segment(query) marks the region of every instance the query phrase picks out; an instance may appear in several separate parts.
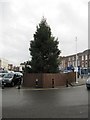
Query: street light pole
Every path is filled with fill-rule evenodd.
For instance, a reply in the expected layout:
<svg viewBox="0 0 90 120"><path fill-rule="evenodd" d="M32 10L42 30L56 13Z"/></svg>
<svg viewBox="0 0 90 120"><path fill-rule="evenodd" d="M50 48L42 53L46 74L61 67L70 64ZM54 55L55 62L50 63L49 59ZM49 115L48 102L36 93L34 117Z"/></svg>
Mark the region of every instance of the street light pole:
<svg viewBox="0 0 90 120"><path fill-rule="evenodd" d="M78 83L77 74L77 37L75 38L76 44L76 83Z"/></svg>

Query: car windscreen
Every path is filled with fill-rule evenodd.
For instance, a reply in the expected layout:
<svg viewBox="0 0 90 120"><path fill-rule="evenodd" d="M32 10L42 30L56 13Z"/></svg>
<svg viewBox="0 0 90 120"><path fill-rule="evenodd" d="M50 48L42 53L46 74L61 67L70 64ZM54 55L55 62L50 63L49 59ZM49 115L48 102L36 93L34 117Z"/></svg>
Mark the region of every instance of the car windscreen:
<svg viewBox="0 0 90 120"><path fill-rule="evenodd" d="M8 73L8 71L6 70L0 70L0 73Z"/></svg>
<svg viewBox="0 0 90 120"><path fill-rule="evenodd" d="M4 78L11 78L15 75L13 74L9 74L11 73L4 75L3 79Z"/></svg>
<svg viewBox="0 0 90 120"><path fill-rule="evenodd" d="M5 74L0 74L0 77L4 77Z"/></svg>

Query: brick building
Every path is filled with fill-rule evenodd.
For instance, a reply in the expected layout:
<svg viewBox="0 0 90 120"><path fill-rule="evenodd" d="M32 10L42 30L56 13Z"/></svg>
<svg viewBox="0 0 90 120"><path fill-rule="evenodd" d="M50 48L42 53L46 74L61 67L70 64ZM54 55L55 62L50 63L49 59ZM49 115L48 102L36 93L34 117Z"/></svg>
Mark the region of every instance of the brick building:
<svg viewBox="0 0 90 120"><path fill-rule="evenodd" d="M90 69L90 49L89 49L87 50L86 50L80 53L77 53L77 66L78 66L82 69ZM60 57L60 62L61 60L60 65L63 70L67 68L68 67L70 67L72 65L75 69L76 65L76 54L75 54L68 56Z"/></svg>

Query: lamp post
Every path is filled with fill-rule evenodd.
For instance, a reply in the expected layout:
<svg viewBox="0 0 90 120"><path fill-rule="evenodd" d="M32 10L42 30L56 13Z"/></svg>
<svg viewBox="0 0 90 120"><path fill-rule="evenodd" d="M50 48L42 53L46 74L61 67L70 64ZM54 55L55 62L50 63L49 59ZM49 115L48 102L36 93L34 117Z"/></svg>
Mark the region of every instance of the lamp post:
<svg viewBox="0 0 90 120"><path fill-rule="evenodd" d="M76 45L76 83L78 83L77 74L77 37L75 37Z"/></svg>

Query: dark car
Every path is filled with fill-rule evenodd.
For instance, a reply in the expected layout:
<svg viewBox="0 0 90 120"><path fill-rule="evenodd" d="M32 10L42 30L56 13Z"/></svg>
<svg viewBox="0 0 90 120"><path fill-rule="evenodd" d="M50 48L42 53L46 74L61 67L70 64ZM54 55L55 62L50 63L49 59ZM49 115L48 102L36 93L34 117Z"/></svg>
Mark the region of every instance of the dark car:
<svg viewBox="0 0 90 120"><path fill-rule="evenodd" d="M14 86L17 84L18 84L19 80L22 79L22 76L16 73L9 73L5 75L2 80L2 83L4 86L9 85L13 87Z"/></svg>

